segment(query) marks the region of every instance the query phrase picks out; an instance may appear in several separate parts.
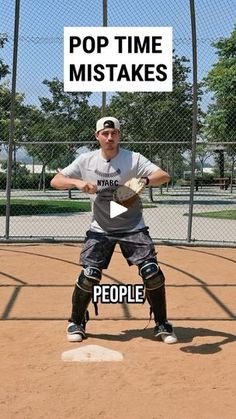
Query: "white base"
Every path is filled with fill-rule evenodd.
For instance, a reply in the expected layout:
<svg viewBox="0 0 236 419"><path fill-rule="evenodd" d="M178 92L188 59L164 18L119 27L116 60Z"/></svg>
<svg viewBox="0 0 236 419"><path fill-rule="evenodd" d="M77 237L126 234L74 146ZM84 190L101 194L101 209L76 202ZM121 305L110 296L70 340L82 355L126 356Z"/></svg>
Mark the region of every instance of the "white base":
<svg viewBox="0 0 236 419"><path fill-rule="evenodd" d="M122 353L97 345L87 345L75 349L66 351L62 353L61 357L62 361L69 362L102 362L111 361L109 362L118 361L122 361L123 357Z"/></svg>

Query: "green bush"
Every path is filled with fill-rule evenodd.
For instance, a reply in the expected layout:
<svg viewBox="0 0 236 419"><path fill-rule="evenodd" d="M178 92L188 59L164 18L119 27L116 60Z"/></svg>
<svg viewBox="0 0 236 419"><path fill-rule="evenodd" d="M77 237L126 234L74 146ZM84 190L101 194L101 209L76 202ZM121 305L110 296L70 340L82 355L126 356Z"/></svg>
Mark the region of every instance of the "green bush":
<svg viewBox="0 0 236 419"><path fill-rule="evenodd" d="M4 189L5 191L6 187L6 180L7 176L6 178L6 173L1 173L0 171L0 189Z"/></svg>
<svg viewBox="0 0 236 419"><path fill-rule="evenodd" d="M37 190L39 189L40 175L40 174L24 174L20 175L17 175L12 177L12 188L17 189L30 189ZM5 173L0 173L0 189L6 189L7 178L7 174ZM49 173L45 174L45 187L46 189L50 189L50 182L54 175L55 174L47 174Z"/></svg>
<svg viewBox="0 0 236 419"><path fill-rule="evenodd" d="M214 177L215 179L215 175L214 174L204 173L203 172L203 176L198 178L200 183L204 185L214 184L213 183L215 182Z"/></svg>

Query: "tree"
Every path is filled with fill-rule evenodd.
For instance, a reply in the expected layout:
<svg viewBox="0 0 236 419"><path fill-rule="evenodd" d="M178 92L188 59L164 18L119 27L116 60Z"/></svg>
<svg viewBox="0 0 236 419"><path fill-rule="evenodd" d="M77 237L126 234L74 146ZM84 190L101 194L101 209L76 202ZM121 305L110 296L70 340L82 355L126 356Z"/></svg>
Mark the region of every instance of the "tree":
<svg viewBox="0 0 236 419"><path fill-rule="evenodd" d="M123 137L129 144L136 140L144 145L138 145L138 149L145 155L158 163L164 168L168 169L173 179L175 175L175 167L183 157L182 154L185 149L190 148L192 133L192 87L187 79L190 71L187 58L174 55L173 60L173 92L127 93L119 93L112 98L109 108L109 112L115 114L121 120L123 128ZM156 142L156 144L148 144L149 141ZM189 147L182 143L189 142ZM181 144L172 144L177 141ZM158 144L158 142L163 142L166 144ZM132 149L136 148L132 143ZM201 93L199 89L199 97Z"/></svg>
<svg viewBox="0 0 236 419"><path fill-rule="evenodd" d="M65 146L55 143L57 141L60 134L60 127L57 126L55 121L52 117L46 118L43 112L37 108L33 108L29 107L26 112L24 120L25 124L25 136L24 140L29 142L25 147L29 155L35 159L42 164L42 168L39 180L39 190L43 188L44 190L44 184L46 167L59 155L65 151ZM47 144L42 144L42 142L47 142Z"/></svg>
<svg viewBox="0 0 236 419"><path fill-rule="evenodd" d="M55 77L52 81L44 80L43 83L48 87L52 97L51 99L44 97L39 98L41 103L41 108L46 117L53 116L62 130L63 128L63 135L64 141L74 141L85 142L95 138L93 134L95 123L97 118L100 114L99 108L95 106L91 106L87 103L92 93L86 92L64 92L64 86L62 82Z"/></svg>
<svg viewBox="0 0 236 419"><path fill-rule="evenodd" d="M55 78L52 81L46 80L42 81L49 89L52 98L40 97L41 109L47 122L55 128L57 127L57 141L68 142L64 149L63 155L58 155L58 163L65 160L65 152L67 156L66 160L68 164L74 159L78 144L71 144L72 142L85 143L88 141L94 140L94 129L96 120L100 115L100 109L95 106L90 106L88 102L91 93L85 92L80 93L74 92L64 92L63 82ZM55 161L51 163L55 166L56 162Z"/></svg>
<svg viewBox="0 0 236 419"><path fill-rule="evenodd" d="M6 75L10 73L9 67L0 56L0 80L6 76ZM3 48L6 43L8 40L6 34L1 34L0 32L0 48Z"/></svg>
<svg viewBox="0 0 236 419"><path fill-rule="evenodd" d="M8 143L9 137L10 110L11 106L11 96L12 94L8 82L3 81L0 85L0 143ZM16 92L15 99L15 118L14 141L20 141L24 140L25 130L24 128L25 124L25 115L27 111L28 107L24 105L24 94ZM6 75L10 73L9 66L0 58L0 80L2 81ZM13 157L14 161L12 175L12 180L13 184L14 184L18 166L17 167L16 160L16 155L17 147L15 143L13 145ZM7 41L7 36L3 34L0 34L0 48L4 48Z"/></svg>
<svg viewBox="0 0 236 419"><path fill-rule="evenodd" d="M206 125L205 130L209 140L220 142L235 142L236 138L236 54L236 26L228 38L223 38L211 45L217 49L218 61L215 63L205 79L205 84L208 90L214 92L214 103L210 105L207 114L205 124ZM233 178L234 166L236 151L236 144L226 145L225 150L229 157L231 155L232 165L231 182Z"/></svg>
<svg viewBox="0 0 236 419"><path fill-rule="evenodd" d="M26 146L28 153L42 163L42 168L39 185L40 190L43 185L43 180L45 176L45 171L47 166L54 170L65 166L69 164L74 160L79 144L94 139L94 130L95 122L100 113L100 109L94 106L89 106L88 100L91 94L89 93L72 93L64 92L63 82L56 78L52 80L44 80L43 82L49 89L50 97L39 97L41 105L40 109L27 108L28 119L25 114L25 119L30 121L29 127L25 128L25 141L36 142ZM45 142L47 144L39 144Z"/></svg>
<svg viewBox="0 0 236 419"><path fill-rule="evenodd" d="M207 144L203 144L197 144L196 147L196 160L199 161L200 165L201 176L203 177L204 173L204 164L212 155L212 150L210 150L207 146Z"/></svg>
<svg viewBox="0 0 236 419"><path fill-rule="evenodd" d="M17 172L18 176L24 176L29 174L31 172L27 169L26 165L19 162L12 162L12 167L13 171ZM2 170L7 171L7 163L5 160L1 165Z"/></svg>
<svg viewBox="0 0 236 419"><path fill-rule="evenodd" d="M5 86L4 85L0 85L0 141L7 141L8 137L9 116L10 106L10 93L9 89ZM9 68L9 66L5 63L1 57L0 58L0 80L2 80L6 75L10 73ZM4 46L7 41L7 36L4 34L0 34L0 49L4 48Z"/></svg>

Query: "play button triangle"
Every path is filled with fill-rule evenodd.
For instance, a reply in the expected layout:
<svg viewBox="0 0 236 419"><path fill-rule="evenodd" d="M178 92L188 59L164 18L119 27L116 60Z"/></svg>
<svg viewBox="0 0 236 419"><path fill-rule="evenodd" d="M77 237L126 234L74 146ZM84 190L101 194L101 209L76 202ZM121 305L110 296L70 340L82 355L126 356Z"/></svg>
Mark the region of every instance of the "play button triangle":
<svg viewBox="0 0 236 419"><path fill-rule="evenodd" d="M128 209L125 207L119 204L114 201L110 201L110 218L114 218L127 211Z"/></svg>

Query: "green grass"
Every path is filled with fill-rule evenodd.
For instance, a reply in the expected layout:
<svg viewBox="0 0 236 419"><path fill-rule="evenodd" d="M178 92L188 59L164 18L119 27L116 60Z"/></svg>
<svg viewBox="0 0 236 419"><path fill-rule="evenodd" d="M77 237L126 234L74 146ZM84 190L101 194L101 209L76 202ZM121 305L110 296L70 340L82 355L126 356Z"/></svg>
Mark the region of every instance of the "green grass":
<svg viewBox="0 0 236 419"><path fill-rule="evenodd" d="M156 208L157 206L157 204L152 203L148 203L144 202L146 203L142 203L142 208Z"/></svg>
<svg viewBox="0 0 236 419"><path fill-rule="evenodd" d="M221 219L225 219L236 220L236 210L223 210L221 211L213 211L198 213L193 213L193 216L198 217L216 218ZM185 214L183 215L187 215L189 214Z"/></svg>
<svg viewBox="0 0 236 419"><path fill-rule="evenodd" d="M12 199L11 202L10 215L16 216L27 215L35 215L50 214L61 213L82 212L86 212L91 210L90 202L80 201L66 200L38 200ZM6 214L6 200L0 200L0 215L2 216Z"/></svg>
<svg viewBox="0 0 236 419"><path fill-rule="evenodd" d="M29 215L59 214L71 213L76 212L86 212L91 211L91 206L89 201L63 200L41 200L11 199L11 207L10 214L14 216ZM193 213L193 216L198 217L203 217L236 220L236 210L230 209L232 210L214 211L205 212L197 213ZM6 200L0 200L0 216L5 216L6 212ZM143 206L145 208L157 207L155 204L144 203ZM188 215L187 213L183 215Z"/></svg>

